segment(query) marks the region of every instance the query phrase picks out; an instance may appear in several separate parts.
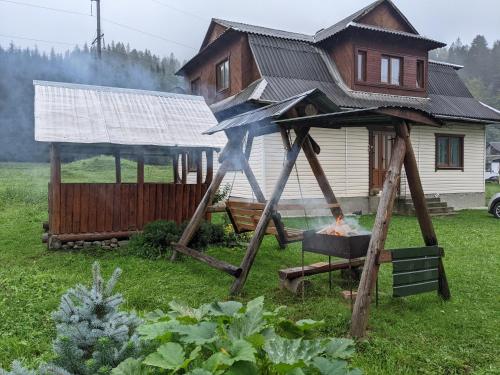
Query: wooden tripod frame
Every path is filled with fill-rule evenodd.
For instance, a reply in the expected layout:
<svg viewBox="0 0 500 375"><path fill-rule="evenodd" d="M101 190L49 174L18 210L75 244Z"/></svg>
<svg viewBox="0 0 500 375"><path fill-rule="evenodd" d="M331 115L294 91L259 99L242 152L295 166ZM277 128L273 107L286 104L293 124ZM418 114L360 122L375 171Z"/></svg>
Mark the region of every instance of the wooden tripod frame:
<svg viewBox="0 0 500 375"><path fill-rule="evenodd" d="M303 150L327 203L338 204L337 200L314 150L309 133L310 127L300 127L295 130L296 137L292 145L284 134L284 130L281 130L283 143L287 153L283 167L270 198L266 201L261 189L248 163L253 136L249 135L244 153L241 149L245 133L240 131L226 132L229 140L220 157L221 164L206 193L177 244L175 244L172 260L176 258L176 252L181 252L236 277L230 289L231 294L238 294L242 290L261 244L270 220L276 220L277 206L301 149ZM392 151L391 161L382 190L376 217L351 320L351 335L355 337L363 337L366 331L372 294L374 290L379 268L379 257L384 247L402 169L403 163L424 241L427 246L437 245L437 239L429 213L409 135L409 127L405 120L400 120L393 125L396 132L396 141ZM233 265L189 248L187 246L199 227L225 175L228 170L243 170L259 202L266 202L266 204L244 257L239 267ZM451 297L441 259L439 265L439 295L446 300ZM336 208L331 210L334 216L341 215L343 210Z"/></svg>

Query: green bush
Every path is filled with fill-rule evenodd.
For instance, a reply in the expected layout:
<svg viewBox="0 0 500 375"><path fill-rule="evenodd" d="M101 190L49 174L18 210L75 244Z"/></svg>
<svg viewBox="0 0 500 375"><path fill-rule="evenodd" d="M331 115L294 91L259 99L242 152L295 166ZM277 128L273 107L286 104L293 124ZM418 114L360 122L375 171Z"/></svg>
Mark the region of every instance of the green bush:
<svg viewBox="0 0 500 375"><path fill-rule="evenodd" d="M155 345L150 354L141 359L128 359L112 370L112 375L129 374L169 374L180 373L204 375L217 374L322 374L352 375L362 373L356 369L350 369L347 361L354 353L354 343L351 339L329 338L318 338L316 330L324 325L324 321L303 320L295 322L280 317L278 309L272 312L265 310L263 306L264 298L260 297L251 301L245 306L236 301L218 302L201 306L197 309L175 302L169 303L169 310L165 313L158 311L148 316L149 322L137 328L141 339Z"/></svg>
<svg viewBox="0 0 500 375"><path fill-rule="evenodd" d="M155 221L145 225L143 232L132 237L129 243L129 247L130 251L137 255L145 258L154 259L165 257L172 251L171 242L177 242L189 222L185 222L179 225L172 221ZM201 223L200 227L189 244L191 248L202 251L209 245L223 245L227 243L226 239L227 237L222 224L213 224L207 221Z"/></svg>

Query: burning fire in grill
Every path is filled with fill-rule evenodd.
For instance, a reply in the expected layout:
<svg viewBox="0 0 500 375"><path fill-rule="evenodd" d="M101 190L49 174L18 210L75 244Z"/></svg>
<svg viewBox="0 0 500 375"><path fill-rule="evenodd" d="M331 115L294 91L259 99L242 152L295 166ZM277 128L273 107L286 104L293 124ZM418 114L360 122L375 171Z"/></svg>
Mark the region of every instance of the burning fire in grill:
<svg viewBox="0 0 500 375"><path fill-rule="evenodd" d="M351 226L345 222L344 217L341 215L336 218L336 222L324 228L317 233L321 234L325 234L335 236L349 236L358 235L359 231Z"/></svg>

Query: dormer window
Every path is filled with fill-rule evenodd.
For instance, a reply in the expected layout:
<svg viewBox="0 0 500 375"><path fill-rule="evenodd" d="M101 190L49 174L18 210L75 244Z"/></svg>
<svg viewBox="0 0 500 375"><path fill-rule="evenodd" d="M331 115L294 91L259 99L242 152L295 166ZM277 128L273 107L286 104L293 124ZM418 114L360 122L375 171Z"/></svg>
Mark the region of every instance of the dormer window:
<svg viewBox="0 0 500 375"><path fill-rule="evenodd" d="M365 82L367 78L366 75L367 65L367 52L365 51L359 50L357 53L357 75L356 77L358 82Z"/></svg>
<svg viewBox="0 0 500 375"><path fill-rule="evenodd" d="M225 59L225 60L216 65L216 88L217 92L223 91L229 88L230 82L229 59Z"/></svg>
<svg viewBox="0 0 500 375"><path fill-rule="evenodd" d="M383 55L381 58L381 82L387 84L400 86L402 81L402 58L398 57Z"/></svg>

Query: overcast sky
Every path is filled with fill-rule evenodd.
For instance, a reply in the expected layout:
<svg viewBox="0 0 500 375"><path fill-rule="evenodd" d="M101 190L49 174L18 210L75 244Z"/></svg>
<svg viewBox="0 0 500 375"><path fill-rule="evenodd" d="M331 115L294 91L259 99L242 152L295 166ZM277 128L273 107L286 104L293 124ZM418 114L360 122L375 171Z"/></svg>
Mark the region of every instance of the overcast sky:
<svg viewBox="0 0 500 375"><path fill-rule="evenodd" d="M182 60L194 55L201 42L211 17L215 17L310 34L323 27L327 27L368 4L371 0L310 0L306 1L288 0L142 0L102 0L103 29L106 43L112 40L127 42L133 47L141 49L147 48L159 55L168 55L171 51ZM95 18L90 17L90 0L0 0L0 44L6 46L12 39L17 45L30 46L37 44L40 49L47 50L53 45L59 51L65 50L74 45L92 41L95 36ZM450 44L458 37L468 44L476 34L483 34L490 44L500 38L500 0L393 0L421 34ZM47 9L33 8L19 3L62 9L83 14L84 15L55 12ZM13 37L20 37L57 42L61 44L30 41ZM126 28L116 25L116 23L129 26Z"/></svg>

